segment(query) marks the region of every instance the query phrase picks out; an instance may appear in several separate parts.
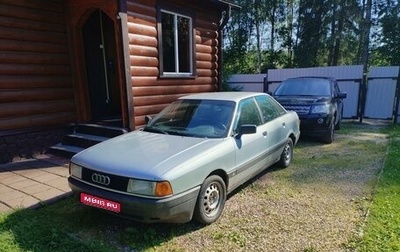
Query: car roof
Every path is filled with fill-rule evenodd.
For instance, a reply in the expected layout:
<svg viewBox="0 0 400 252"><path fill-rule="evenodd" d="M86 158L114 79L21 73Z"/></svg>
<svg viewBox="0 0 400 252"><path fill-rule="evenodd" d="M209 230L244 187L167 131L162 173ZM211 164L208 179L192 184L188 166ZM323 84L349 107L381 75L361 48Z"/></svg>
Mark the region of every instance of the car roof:
<svg viewBox="0 0 400 252"><path fill-rule="evenodd" d="M232 101L237 102L241 100L249 97L253 97L259 95L266 95L267 97L267 94L259 92L250 92L234 91L231 91L227 92L210 92L194 94L181 97L178 99L186 99L215 100L219 100Z"/></svg>
<svg viewBox="0 0 400 252"><path fill-rule="evenodd" d="M334 81L335 79L334 77L322 76L299 76L301 77L296 77L288 78L287 80L303 79L320 79Z"/></svg>

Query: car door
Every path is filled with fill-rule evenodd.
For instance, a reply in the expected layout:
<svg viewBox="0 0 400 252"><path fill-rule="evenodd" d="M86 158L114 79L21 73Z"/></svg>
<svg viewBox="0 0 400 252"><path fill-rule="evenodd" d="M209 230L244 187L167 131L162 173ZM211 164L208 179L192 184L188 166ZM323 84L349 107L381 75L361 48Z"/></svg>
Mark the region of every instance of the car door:
<svg viewBox="0 0 400 252"><path fill-rule="evenodd" d="M286 111L270 96L263 95L256 97L257 105L259 106L265 126L265 130L268 136L266 139L268 151L269 161L273 162L279 158L283 150L284 145L287 139L290 123L285 121L288 119Z"/></svg>
<svg viewBox="0 0 400 252"><path fill-rule="evenodd" d="M268 165L269 160L267 155L269 150L270 140L273 136L269 134L267 127L263 122L259 108L254 98L249 98L239 103L237 116L235 120L234 131L238 134L241 125L256 125L257 127L256 133L252 134L245 134L235 138L236 169L236 176L231 178L231 185L235 187L240 184L249 179L258 173Z"/></svg>

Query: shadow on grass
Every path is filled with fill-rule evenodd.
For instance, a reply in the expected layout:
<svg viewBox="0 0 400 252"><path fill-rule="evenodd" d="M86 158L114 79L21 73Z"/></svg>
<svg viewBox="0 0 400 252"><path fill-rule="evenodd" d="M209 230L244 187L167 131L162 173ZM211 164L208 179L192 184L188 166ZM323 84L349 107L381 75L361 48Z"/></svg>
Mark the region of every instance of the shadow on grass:
<svg viewBox="0 0 400 252"><path fill-rule="evenodd" d="M141 251L161 244L177 236L192 232L203 226L191 222L184 224L144 224L128 220L117 216L111 215L100 210L80 205L76 198L72 196L53 204L37 209L24 209L0 216L0 250L5 252L14 251L127 251Z"/></svg>

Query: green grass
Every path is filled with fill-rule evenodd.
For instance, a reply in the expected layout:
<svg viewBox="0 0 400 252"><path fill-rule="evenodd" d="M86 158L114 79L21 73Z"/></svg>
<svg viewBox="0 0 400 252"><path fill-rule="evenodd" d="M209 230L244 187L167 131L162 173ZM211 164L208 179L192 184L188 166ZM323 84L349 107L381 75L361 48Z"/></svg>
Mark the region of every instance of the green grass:
<svg viewBox="0 0 400 252"><path fill-rule="evenodd" d="M389 132L390 142L383 171L380 175L374 196L367 222L364 228L364 234L359 245L359 251L364 251L368 252L377 251L400 251L400 126L393 126Z"/></svg>
<svg viewBox="0 0 400 252"><path fill-rule="evenodd" d="M96 235L96 239L92 240L90 239L85 241L73 234L82 227L83 229L89 220L96 226L92 218L86 216L85 211L76 214L79 207L69 199L58 202L59 203L36 210L23 210L15 211L9 214L4 214L0 216L0 251L8 252L15 251L64 251L68 252L75 251L107 251L107 245L105 248L102 235Z"/></svg>

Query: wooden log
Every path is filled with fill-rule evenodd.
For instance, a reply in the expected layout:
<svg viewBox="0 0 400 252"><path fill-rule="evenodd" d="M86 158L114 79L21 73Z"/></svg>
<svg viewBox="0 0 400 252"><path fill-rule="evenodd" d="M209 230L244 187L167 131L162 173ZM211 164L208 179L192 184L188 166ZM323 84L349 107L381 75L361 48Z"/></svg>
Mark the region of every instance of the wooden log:
<svg viewBox="0 0 400 252"><path fill-rule="evenodd" d="M67 44L52 44L50 45L47 43L34 42L30 41L29 42L25 41L18 41L14 40L0 39L0 51L4 51L27 52L31 52L57 54L68 54L68 48Z"/></svg>
<svg viewBox="0 0 400 252"><path fill-rule="evenodd" d="M29 30L24 30L21 33L21 29L2 27L0 30L0 39L5 39L21 41L31 41L48 43L49 45L54 44L63 44L65 45L67 38L65 33L60 33L48 32Z"/></svg>
<svg viewBox="0 0 400 252"><path fill-rule="evenodd" d="M196 60L199 61L216 62L217 62L218 58L218 56L214 54L208 54L204 53L198 52L196 54Z"/></svg>
<svg viewBox="0 0 400 252"><path fill-rule="evenodd" d="M218 47L218 45L219 43L217 39L212 39L199 36L195 36L196 44L199 44L211 46Z"/></svg>
<svg viewBox="0 0 400 252"><path fill-rule="evenodd" d="M212 54L216 54L218 50L217 51L217 47L204 45L198 44L196 46L196 52L199 53Z"/></svg>
<svg viewBox="0 0 400 252"><path fill-rule="evenodd" d="M157 38L153 37L146 36L140 35L130 34L128 35L129 39L129 43L135 45L148 46L153 47L157 47L158 45L158 43Z"/></svg>
<svg viewBox="0 0 400 252"><path fill-rule="evenodd" d="M74 100L45 101L20 102L4 103L1 104L0 117L10 117L18 115L18 117L38 114L42 114L64 112L75 112L75 105Z"/></svg>
<svg viewBox="0 0 400 252"><path fill-rule="evenodd" d="M146 46L136 45L129 45L131 55L141 56L152 57L157 57L158 59L158 49L155 47Z"/></svg>
<svg viewBox="0 0 400 252"><path fill-rule="evenodd" d="M171 95L154 95L139 97L141 96L136 97L135 95L133 102L134 106L149 106L154 105L167 104L171 103L181 96L182 95L177 94L173 94Z"/></svg>
<svg viewBox="0 0 400 252"><path fill-rule="evenodd" d="M169 104L159 104L161 105L143 106L142 106L135 108L135 115L138 116L153 115L158 113L168 105Z"/></svg>
<svg viewBox="0 0 400 252"><path fill-rule="evenodd" d="M24 19L13 17L9 17L9 15L5 16L0 16L0 26L2 27L15 28L27 30L45 31L59 33L65 33L65 24L59 23L42 22L34 21L30 20L28 23L26 19ZM1 13L1 9L0 7L0 11Z"/></svg>
<svg viewBox="0 0 400 252"><path fill-rule="evenodd" d="M26 75L0 75L0 89L20 89L43 88L66 88L71 89L71 76L36 76L30 75L32 76ZM1 96L1 91L0 94Z"/></svg>
<svg viewBox="0 0 400 252"><path fill-rule="evenodd" d="M210 20L210 15L205 16L207 17L202 17L200 16L196 18L196 27L209 30L218 31L219 27L218 28L218 23L219 21L217 20L213 22L214 21Z"/></svg>
<svg viewBox="0 0 400 252"><path fill-rule="evenodd" d="M157 35L157 30L155 26L143 25L142 24L128 23L128 29L129 33L140 35L142 35L152 37L156 37Z"/></svg>
<svg viewBox="0 0 400 252"><path fill-rule="evenodd" d="M17 64L0 64L0 74L7 75L62 75L69 75L71 71L68 65L31 65L23 64L25 65Z"/></svg>
<svg viewBox="0 0 400 252"><path fill-rule="evenodd" d="M30 52L0 52L0 62L3 63L29 64L38 64L59 65L69 65L69 59L68 54L49 54Z"/></svg>
<svg viewBox="0 0 400 252"><path fill-rule="evenodd" d="M42 127L58 125L64 125L70 123L76 122L76 117L75 113L64 112L62 113L51 114L39 115L33 115L22 117L14 117L0 118L0 130L11 130L35 127Z"/></svg>
<svg viewBox="0 0 400 252"><path fill-rule="evenodd" d="M218 64L215 62L201 61L197 61L196 64L197 70L202 69L218 69Z"/></svg>
<svg viewBox="0 0 400 252"><path fill-rule="evenodd" d="M45 23L57 23L61 24L64 22L63 18L60 18L60 15L64 15L61 2L57 7L50 10L45 10L41 9L46 7L46 3L42 2L43 3L37 2L37 5L30 7L25 7L25 5L21 6L14 5L13 3L7 4L0 4L0 16L10 16L26 20L35 21L39 21ZM28 0L24 2L29 2Z"/></svg>
<svg viewBox="0 0 400 252"><path fill-rule="evenodd" d="M152 16L144 15L137 13L128 11L128 22L131 23L140 24L144 25L155 26L157 23L156 16Z"/></svg>
<svg viewBox="0 0 400 252"><path fill-rule="evenodd" d="M69 99L73 100L73 93L71 88L55 88L51 89L38 89L12 90L0 91L0 99L1 103L12 102L40 101L43 100L58 100Z"/></svg>
<svg viewBox="0 0 400 252"><path fill-rule="evenodd" d="M218 32L214 30L210 30L204 29L198 27L197 29L196 27L196 36L200 36L205 38L216 39L219 37L218 34Z"/></svg>
<svg viewBox="0 0 400 252"><path fill-rule="evenodd" d="M162 95L169 95L176 94L174 95L185 94L194 93L205 92L216 91L215 86L210 83L204 83L206 84L198 85L180 85L164 87L163 86L147 87L136 87L132 88L132 91L133 97L145 96Z"/></svg>
<svg viewBox="0 0 400 252"><path fill-rule="evenodd" d="M158 58L154 57L133 56L131 55L130 58L131 66L138 67L149 67L158 68L158 63L159 65Z"/></svg>
<svg viewBox="0 0 400 252"><path fill-rule="evenodd" d="M218 75L218 71L214 69L198 69L197 71L197 75L200 77L217 77Z"/></svg>
<svg viewBox="0 0 400 252"><path fill-rule="evenodd" d="M205 83L216 83L217 79L213 77L198 77L194 79L179 79L179 82L175 79L166 78L164 79L158 79L157 76L149 77L151 76L132 76L131 78L133 87L146 87L163 86L167 88L168 86L175 85L179 86L180 85L201 85Z"/></svg>
<svg viewBox="0 0 400 252"><path fill-rule="evenodd" d="M153 1L147 1L143 2L137 1L127 1L127 11L131 12L132 13L139 13L143 15L152 16L156 16L156 11L155 2Z"/></svg>
<svg viewBox="0 0 400 252"><path fill-rule="evenodd" d="M63 7L63 1L44 1L46 2L41 1L37 1L17 0L1 0L2 4L24 7L24 8L35 9L43 10L55 12L61 12Z"/></svg>
<svg viewBox="0 0 400 252"><path fill-rule="evenodd" d="M132 66L131 68L131 72L132 76L157 76L159 75L159 71L157 67L144 67Z"/></svg>

